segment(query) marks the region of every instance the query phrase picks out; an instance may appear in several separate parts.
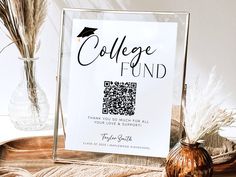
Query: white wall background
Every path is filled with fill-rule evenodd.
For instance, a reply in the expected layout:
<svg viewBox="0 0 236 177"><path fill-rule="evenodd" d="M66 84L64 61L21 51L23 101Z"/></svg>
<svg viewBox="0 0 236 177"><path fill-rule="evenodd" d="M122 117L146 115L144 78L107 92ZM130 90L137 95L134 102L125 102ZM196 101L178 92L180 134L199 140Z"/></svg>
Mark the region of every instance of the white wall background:
<svg viewBox="0 0 236 177"><path fill-rule="evenodd" d="M47 94L50 104L52 114L54 112L55 90L56 83L55 81L57 65L57 55L59 43L59 38L60 8L64 6L70 6L84 8L117 9L139 10L152 11L188 11L191 15L189 44L187 74L187 83L191 85L196 76L201 75L203 85L206 80L207 76L213 66L217 67L217 74L223 78L225 85L221 96L224 98L225 94L232 93L227 103L228 107L236 107L236 84L234 84L236 73L236 9L236 0L160 0L75 0L57 0L49 1L48 16L41 33L41 47L38 55L40 59L37 66L38 72L38 81ZM0 54L0 115L8 115L8 101L19 80L21 72L21 62L17 59L19 54L15 46L11 45L4 52ZM0 31L0 49L10 43L9 39Z"/></svg>

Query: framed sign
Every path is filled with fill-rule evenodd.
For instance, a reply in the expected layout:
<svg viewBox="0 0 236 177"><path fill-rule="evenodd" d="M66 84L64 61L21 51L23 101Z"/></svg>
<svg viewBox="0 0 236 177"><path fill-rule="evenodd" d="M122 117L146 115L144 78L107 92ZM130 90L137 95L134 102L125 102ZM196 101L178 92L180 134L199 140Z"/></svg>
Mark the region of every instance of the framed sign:
<svg viewBox="0 0 236 177"><path fill-rule="evenodd" d="M63 9L58 75L57 96L55 120L54 147L53 155L55 160L97 160L109 154L126 157L138 156L142 158L165 158L169 151L170 146L174 144L173 137L179 137L181 131L180 126L173 131L172 128L174 123L181 124L181 102L183 95L185 72L189 14L188 13L108 11L77 9ZM65 132L62 137L58 136L60 119Z"/></svg>

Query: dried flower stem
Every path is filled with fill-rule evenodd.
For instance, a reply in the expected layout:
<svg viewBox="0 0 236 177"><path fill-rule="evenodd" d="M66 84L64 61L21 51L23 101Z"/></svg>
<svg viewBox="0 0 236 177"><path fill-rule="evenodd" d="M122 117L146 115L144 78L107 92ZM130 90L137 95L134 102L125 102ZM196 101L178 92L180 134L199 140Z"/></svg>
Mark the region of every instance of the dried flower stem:
<svg viewBox="0 0 236 177"><path fill-rule="evenodd" d="M9 36L16 45L22 57L27 59L34 58L37 51L38 45L37 39L39 31L43 23L46 16L46 12L47 8L46 0L0 0L0 17L1 21L9 33ZM25 60L24 62L25 76L26 74L28 95L29 99L37 111L39 113L39 108L37 95L37 91L35 79L34 66L34 62Z"/></svg>
<svg viewBox="0 0 236 177"><path fill-rule="evenodd" d="M27 88L29 100L30 100L37 112L38 114L40 109L40 107L39 109L38 100L37 91L35 78L34 61L24 61L24 65L25 75L27 83Z"/></svg>

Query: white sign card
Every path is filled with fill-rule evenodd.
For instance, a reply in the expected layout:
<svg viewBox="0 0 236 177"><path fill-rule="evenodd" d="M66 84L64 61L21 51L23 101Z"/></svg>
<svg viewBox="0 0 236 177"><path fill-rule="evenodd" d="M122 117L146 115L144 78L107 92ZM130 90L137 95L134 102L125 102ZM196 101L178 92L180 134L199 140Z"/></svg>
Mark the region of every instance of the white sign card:
<svg viewBox="0 0 236 177"><path fill-rule="evenodd" d="M70 68L69 79L68 112L68 117L66 131L66 136L65 149L96 152L134 155L158 157L166 157L169 151L170 142L171 116L173 92L173 81L175 72L177 31L178 24L175 22L152 22L136 21L73 19L72 28Z"/></svg>

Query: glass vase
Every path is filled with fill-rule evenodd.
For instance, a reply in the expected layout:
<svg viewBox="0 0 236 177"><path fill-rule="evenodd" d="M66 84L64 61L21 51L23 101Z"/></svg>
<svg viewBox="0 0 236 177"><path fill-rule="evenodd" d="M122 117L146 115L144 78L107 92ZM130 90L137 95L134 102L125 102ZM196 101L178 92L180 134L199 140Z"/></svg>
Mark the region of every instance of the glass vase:
<svg viewBox="0 0 236 177"><path fill-rule="evenodd" d="M37 82L36 73L36 64L37 58L18 58L22 60L22 74L20 83L17 86L10 99L9 108L9 115L12 122L17 129L24 130L40 130L45 127L49 112L49 106L47 98L44 92L40 87Z"/></svg>
<svg viewBox="0 0 236 177"><path fill-rule="evenodd" d="M182 141L176 145L170 152L167 158L166 169L166 173L167 177L212 177L213 173L213 164L212 159L208 152L203 148L201 143L190 144L183 141Z"/></svg>

